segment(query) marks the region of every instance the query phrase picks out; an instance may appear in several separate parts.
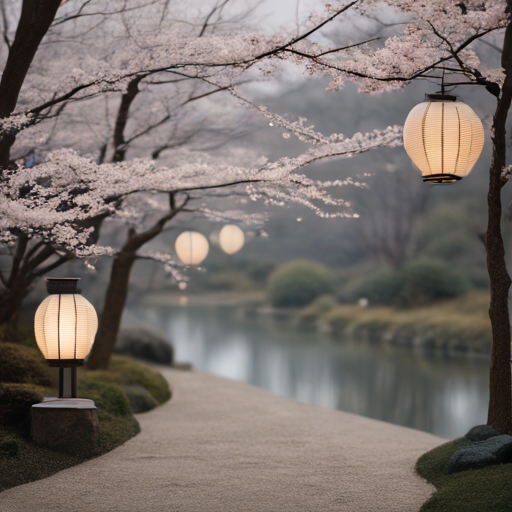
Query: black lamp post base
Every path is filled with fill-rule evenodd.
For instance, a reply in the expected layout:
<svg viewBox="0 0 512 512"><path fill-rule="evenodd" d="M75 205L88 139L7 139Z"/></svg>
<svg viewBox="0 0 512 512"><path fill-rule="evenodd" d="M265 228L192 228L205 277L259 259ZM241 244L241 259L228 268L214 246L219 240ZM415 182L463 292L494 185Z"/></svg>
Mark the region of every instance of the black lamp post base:
<svg viewBox="0 0 512 512"><path fill-rule="evenodd" d="M77 367L75 366L73 367L59 367L59 398L77 398Z"/></svg>

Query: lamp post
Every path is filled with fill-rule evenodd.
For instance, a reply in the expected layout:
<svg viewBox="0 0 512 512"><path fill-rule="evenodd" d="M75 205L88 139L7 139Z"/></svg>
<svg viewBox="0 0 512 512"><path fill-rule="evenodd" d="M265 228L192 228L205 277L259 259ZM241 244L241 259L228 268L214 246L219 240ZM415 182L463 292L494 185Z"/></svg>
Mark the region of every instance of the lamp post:
<svg viewBox="0 0 512 512"><path fill-rule="evenodd" d="M80 295L81 290L77 289L78 278L46 278L47 290L50 295L42 302L36 312L34 325L36 340L39 348L50 366L59 368L59 398L77 398L77 367L83 365L85 358L91 350L98 325L97 316L93 306L86 299Z"/></svg>
<svg viewBox="0 0 512 512"><path fill-rule="evenodd" d="M423 181L435 184L449 184L459 180L468 175L481 154L484 143L484 133L481 121L471 108L462 102L457 101L455 96L442 93L426 95L425 101L415 106L408 115L404 127L404 146L409 156L423 174Z"/></svg>
<svg viewBox="0 0 512 512"><path fill-rule="evenodd" d="M80 295L81 290L77 289L78 278L46 278L47 290L50 295L40 305L35 316L35 333L38 346L50 366L59 368L59 398L45 398L43 402L32 406L31 436L35 443L53 449L73 454L94 454L99 449L100 429L97 411L94 401L89 399L77 398L77 367L83 365L85 359L93 345L98 325L97 315L92 305Z"/></svg>

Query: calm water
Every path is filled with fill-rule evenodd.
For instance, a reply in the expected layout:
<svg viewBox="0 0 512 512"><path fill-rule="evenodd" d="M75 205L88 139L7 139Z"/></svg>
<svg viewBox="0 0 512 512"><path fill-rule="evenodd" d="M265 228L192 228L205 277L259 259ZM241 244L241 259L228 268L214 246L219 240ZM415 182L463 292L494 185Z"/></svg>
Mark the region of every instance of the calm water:
<svg viewBox="0 0 512 512"><path fill-rule="evenodd" d="M425 355L408 348L333 339L328 335L299 329L288 324L264 318L248 318L238 308L218 307L168 307L139 309L136 317L158 327L173 340L176 352L176 361L191 362L195 368L253 384L267 390L302 402L341 410L429 432L447 438L454 438L462 435L474 425L485 423L487 414L489 361L485 360L447 357L440 354Z"/></svg>

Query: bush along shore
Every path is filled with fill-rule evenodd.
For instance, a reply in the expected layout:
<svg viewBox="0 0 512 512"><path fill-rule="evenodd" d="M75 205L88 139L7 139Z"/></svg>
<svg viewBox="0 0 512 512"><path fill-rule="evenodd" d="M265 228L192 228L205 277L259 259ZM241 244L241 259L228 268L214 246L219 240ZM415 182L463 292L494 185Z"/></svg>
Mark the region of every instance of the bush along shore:
<svg viewBox="0 0 512 512"><path fill-rule="evenodd" d="M56 451L36 445L30 440L30 420L31 406L42 401L44 396L57 396L55 373L51 373L42 356L34 344L34 340L30 339L22 343L0 343L0 491L49 476L57 472L109 451L125 442L141 430L133 414L147 411L167 401L172 395L166 380L158 373L147 366L128 357L113 356L108 371L89 371L80 368L78 380L78 397L93 399L97 407L100 424L100 448L97 453L89 455Z"/></svg>
<svg viewBox="0 0 512 512"><path fill-rule="evenodd" d="M302 327L312 328L331 333L337 337L349 337L371 341L380 341L393 344L476 354L489 354L492 340L488 312L489 294L481 291L473 291L455 299L436 302L427 306L411 308L380 307L363 307L359 305L348 305L338 304L333 296L323 296L316 299L313 303L297 312L294 317L294 322Z"/></svg>

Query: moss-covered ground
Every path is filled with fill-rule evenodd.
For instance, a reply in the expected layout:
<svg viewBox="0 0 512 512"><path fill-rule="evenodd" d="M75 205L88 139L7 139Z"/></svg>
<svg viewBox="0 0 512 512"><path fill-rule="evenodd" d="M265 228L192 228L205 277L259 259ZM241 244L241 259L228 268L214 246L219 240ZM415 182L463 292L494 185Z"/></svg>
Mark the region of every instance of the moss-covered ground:
<svg viewBox="0 0 512 512"><path fill-rule="evenodd" d="M512 512L512 464L501 465L475 470L470 470L448 475L448 462L455 451L467 442L464 437L444 444L425 454L417 460L416 469L418 474L437 487L437 490L423 506L420 512Z"/></svg>
<svg viewBox="0 0 512 512"><path fill-rule="evenodd" d="M44 396L57 396L55 376L50 373L40 353L31 344L27 343L0 343L0 371L4 365L6 372L0 372L0 455L0 491L49 476L57 472L109 451L125 442L141 430L133 413L146 411L168 400L171 394L168 384L160 374L141 363L126 357L114 356L108 371L95 372L80 371L78 383L78 397L93 399L97 405L100 424L100 450L92 456L80 456L56 451L36 445L30 440L30 408L35 403L41 402Z"/></svg>

